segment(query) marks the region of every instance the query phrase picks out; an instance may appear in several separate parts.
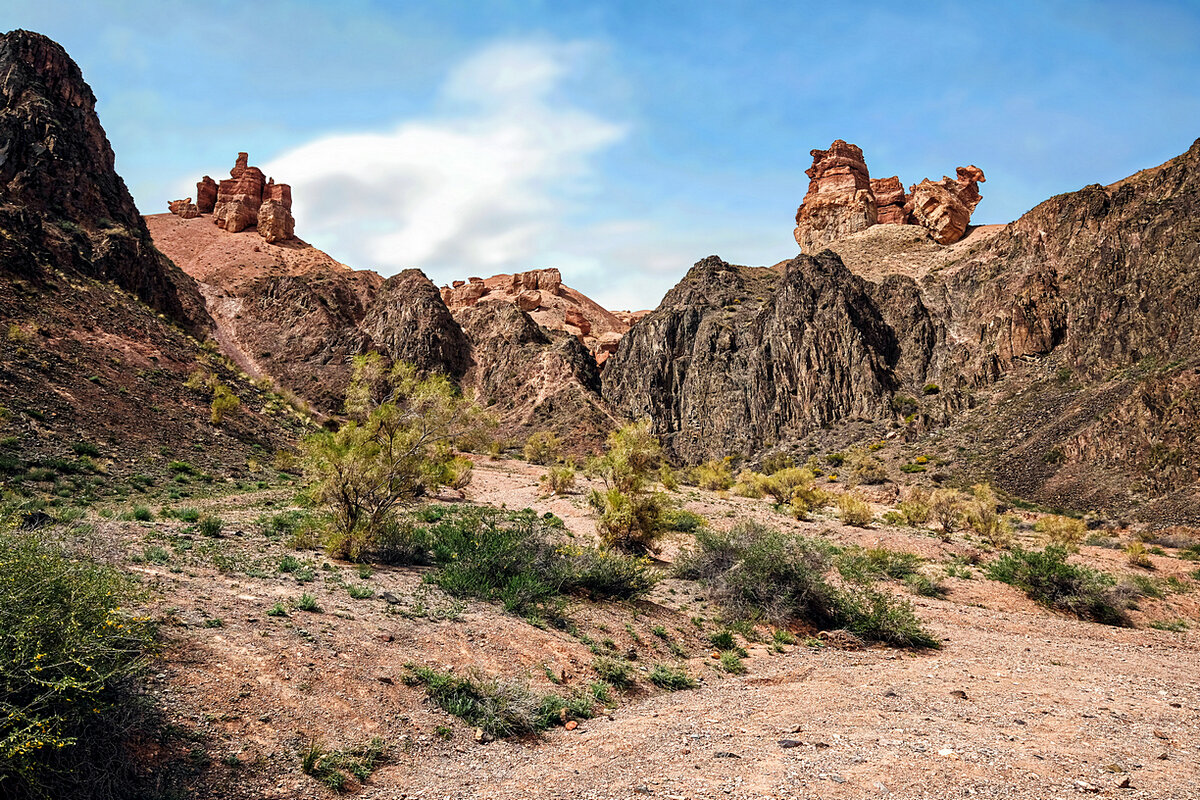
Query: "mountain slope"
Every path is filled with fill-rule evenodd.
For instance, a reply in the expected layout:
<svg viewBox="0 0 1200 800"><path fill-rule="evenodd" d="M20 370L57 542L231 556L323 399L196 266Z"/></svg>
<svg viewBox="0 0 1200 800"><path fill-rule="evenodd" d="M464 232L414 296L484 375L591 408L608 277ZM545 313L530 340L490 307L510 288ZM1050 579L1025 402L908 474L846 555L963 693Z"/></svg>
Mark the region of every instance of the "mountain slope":
<svg viewBox="0 0 1200 800"><path fill-rule="evenodd" d="M697 264L651 315L633 327L605 368L604 395L622 414L651 416L674 456L686 463L733 453L748 456L776 446L804 453L882 438L912 449L936 445L958 473L990 477L1007 490L1045 502L1083 508L1092 504L1164 521L1196 519L1200 449L1200 409L1193 398L1200 371L1200 140L1186 154L1109 187L1093 186L1052 198L1009 225L975 232L951 247L916 241L904 226L877 226L832 243L824 253L787 262L779 276L746 281L754 271L710 259Z"/></svg>

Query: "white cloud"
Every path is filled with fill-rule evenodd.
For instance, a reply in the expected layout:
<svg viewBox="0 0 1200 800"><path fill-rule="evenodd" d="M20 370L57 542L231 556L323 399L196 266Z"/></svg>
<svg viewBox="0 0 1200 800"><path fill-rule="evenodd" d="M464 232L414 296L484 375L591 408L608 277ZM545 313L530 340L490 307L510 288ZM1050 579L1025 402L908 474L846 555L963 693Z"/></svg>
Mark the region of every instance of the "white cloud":
<svg viewBox="0 0 1200 800"><path fill-rule="evenodd" d="M564 102L558 90L585 51L587 46L514 41L491 46L456 68L442 87L435 116L404 121L389 132L330 135L291 150L262 166L269 175L292 185L298 234L350 265L391 274L405 267L419 266L437 282L478 274L529 268L558 241L579 196L595 188L592 168L595 157L624 136L626 127Z"/></svg>

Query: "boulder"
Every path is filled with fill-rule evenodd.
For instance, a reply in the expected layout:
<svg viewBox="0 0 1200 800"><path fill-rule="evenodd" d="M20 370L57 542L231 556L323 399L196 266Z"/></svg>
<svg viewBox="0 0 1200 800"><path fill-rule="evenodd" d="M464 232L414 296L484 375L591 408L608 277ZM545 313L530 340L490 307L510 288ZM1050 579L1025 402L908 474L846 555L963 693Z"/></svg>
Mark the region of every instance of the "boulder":
<svg viewBox="0 0 1200 800"><path fill-rule="evenodd" d="M168 208L171 213L186 219L198 217L200 214L197 205L191 202L191 197L186 199L170 201L168 204Z"/></svg>
<svg viewBox="0 0 1200 800"><path fill-rule="evenodd" d="M981 199L978 189L978 182L985 180L982 170L974 166L957 168L957 179L945 177L936 182L926 179L911 188L910 196L906 206L915 222L927 228L934 240L943 245L959 241L964 235L969 224L971 215Z"/></svg>
<svg viewBox="0 0 1200 800"><path fill-rule="evenodd" d="M294 234L294 219L291 213L280 200L272 199L263 202L257 213L257 226L259 235L269 243L291 239Z"/></svg>
<svg viewBox="0 0 1200 800"><path fill-rule="evenodd" d="M534 290L527 290L520 293L517 298L517 306L524 311L533 311L540 307L542 303L542 297L541 292Z"/></svg>
<svg viewBox="0 0 1200 800"><path fill-rule="evenodd" d="M588 336L591 334L592 326L591 322L586 318L582 312L574 308L567 308L564 313L564 321L566 325L570 325L579 329L580 333L584 336Z"/></svg>
<svg viewBox="0 0 1200 800"><path fill-rule="evenodd" d="M214 224L230 233L235 233L256 226L258 221L257 208L242 198L237 198L218 203L214 209Z"/></svg>

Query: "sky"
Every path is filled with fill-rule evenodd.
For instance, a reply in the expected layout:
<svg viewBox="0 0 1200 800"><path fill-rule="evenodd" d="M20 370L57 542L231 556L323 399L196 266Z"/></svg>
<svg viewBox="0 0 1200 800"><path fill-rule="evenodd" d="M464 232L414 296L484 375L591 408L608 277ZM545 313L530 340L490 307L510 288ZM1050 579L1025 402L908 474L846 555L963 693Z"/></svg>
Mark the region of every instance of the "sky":
<svg viewBox="0 0 1200 800"><path fill-rule="evenodd" d="M418 266L436 282L542 267L559 267L566 283L612 308L653 308L695 261L714 253L734 264L769 265L796 255L792 219L808 185L809 151L841 138L861 146L873 178L898 175L906 186L975 163L987 173L974 223L1008 222L1054 194L1114 181L1180 154L1200 135L1200 1L1078 2L768 2L507 0L463 2L144 0L0 0L0 30L23 28L47 34L68 49L96 94L98 112L117 156L117 166L143 213L165 212L168 200L193 195L200 176L225 177L239 150L277 180L292 184L297 235L351 266L387 274Z"/></svg>

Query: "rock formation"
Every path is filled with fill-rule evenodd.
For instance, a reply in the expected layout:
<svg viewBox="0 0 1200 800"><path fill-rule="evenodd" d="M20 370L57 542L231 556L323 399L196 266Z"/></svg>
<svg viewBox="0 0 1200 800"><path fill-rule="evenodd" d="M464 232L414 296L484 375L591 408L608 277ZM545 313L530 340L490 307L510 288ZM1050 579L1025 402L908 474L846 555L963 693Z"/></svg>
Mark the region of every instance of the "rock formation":
<svg viewBox="0 0 1200 800"><path fill-rule="evenodd" d="M212 214L216 203L218 191L218 185L212 178L206 175L197 184L197 198L196 202L198 209L201 214Z"/></svg>
<svg viewBox="0 0 1200 800"><path fill-rule="evenodd" d="M957 180L946 177L936 183L927 179L911 188L905 206L914 221L928 229L934 240L941 244L950 244L962 238L969 224L971 215L981 199L977 183L985 180L982 170L973 166L957 168Z"/></svg>
<svg viewBox="0 0 1200 800"><path fill-rule="evenodd" d="M602 365L615 349L615 344L634 322L649 312L610 312L579 292L563 284L560 271L554 267L493 276L487 279L472 277L465 281L458 280L441 288L442 299L453 312L471 307L483 301L501 301L514 304L523 311L529 313L536 323L551 330L562 331L576 336L594 355L598 364Z"/></svg>
<svg viewBox="0 0 1200 800"><path fill-rule="evenodd" d="M813 164L806 172L810 179L809 188L796 215L795 240L804 253L814 254L829 244L877 224L914 224L924 226L938 244L951 244L961 239L966 231L973 211L981 199L976 183L985 181L983 171L974 166L957 168L957 180L946 177L935 183L927 179L916 185L906 194L898 177L871 179L860 148L841 140L835 140L828 150L812 150Z"/></svg>
<svg viewBox="0 0 1200 800"><path fill-rule="evenodd" d="M811 150L813 164L806 172L810 179L809 188L797 213L794 235L803 252L814 253L826 243L876 224L878 218L875 198L871 190L871 183L861 149L842 140L835 140L828 150Z"/></svg>
<svg viewBox="0 0 1200 800"><path fill-rule="evenodd" d="M185 199L172 201L168 202L168 208L171 213L186 219L198 217L200 213L197 205L191 202L191 197Z"/></svg>
<svg viewBox="0 0 1200 800"><path fill-rule="evenodd" d="M881 438L909 439L970 454L964 469L982 471L1007 492L1063 507L1120 509L1151 521L1200 522L1200 404L1192 394L1200 382L1200 213L1200 139L1184 155L1108 187L1092 186L1047 200L1016 221L950 246L912 239L912 225L877 225L833 242L828 250L769 270L730 266L713 257L697 264L655 311L626 333L604 370L604 397L626 418L649 415L673 458L685 462L783 447L798 455ZM968 167L934 185L947 195L921 213L935 234L962 226L953 216L977 203L978 169ZM847 270L838 251L846 252L871 280ZM874 187L895 206L895 183ZM935 440L919 439L930 428L940 429Z"/></svg>
<svg viewBox="0 0 1200 800"><path fill-rule="evenodd" d="M212 213L214 224L232 234L253 228L270 244L294 238L294 219L291 212L292 202L291 187L287 184L276 184L273 178L266 178L260 168L248 165L248 154L243 152L238 154L229 178L216 183L210 176L204 176L197 184L197 202L193 205L189 201L174 201L168 205L172 213L187 218Z"/></svg>

